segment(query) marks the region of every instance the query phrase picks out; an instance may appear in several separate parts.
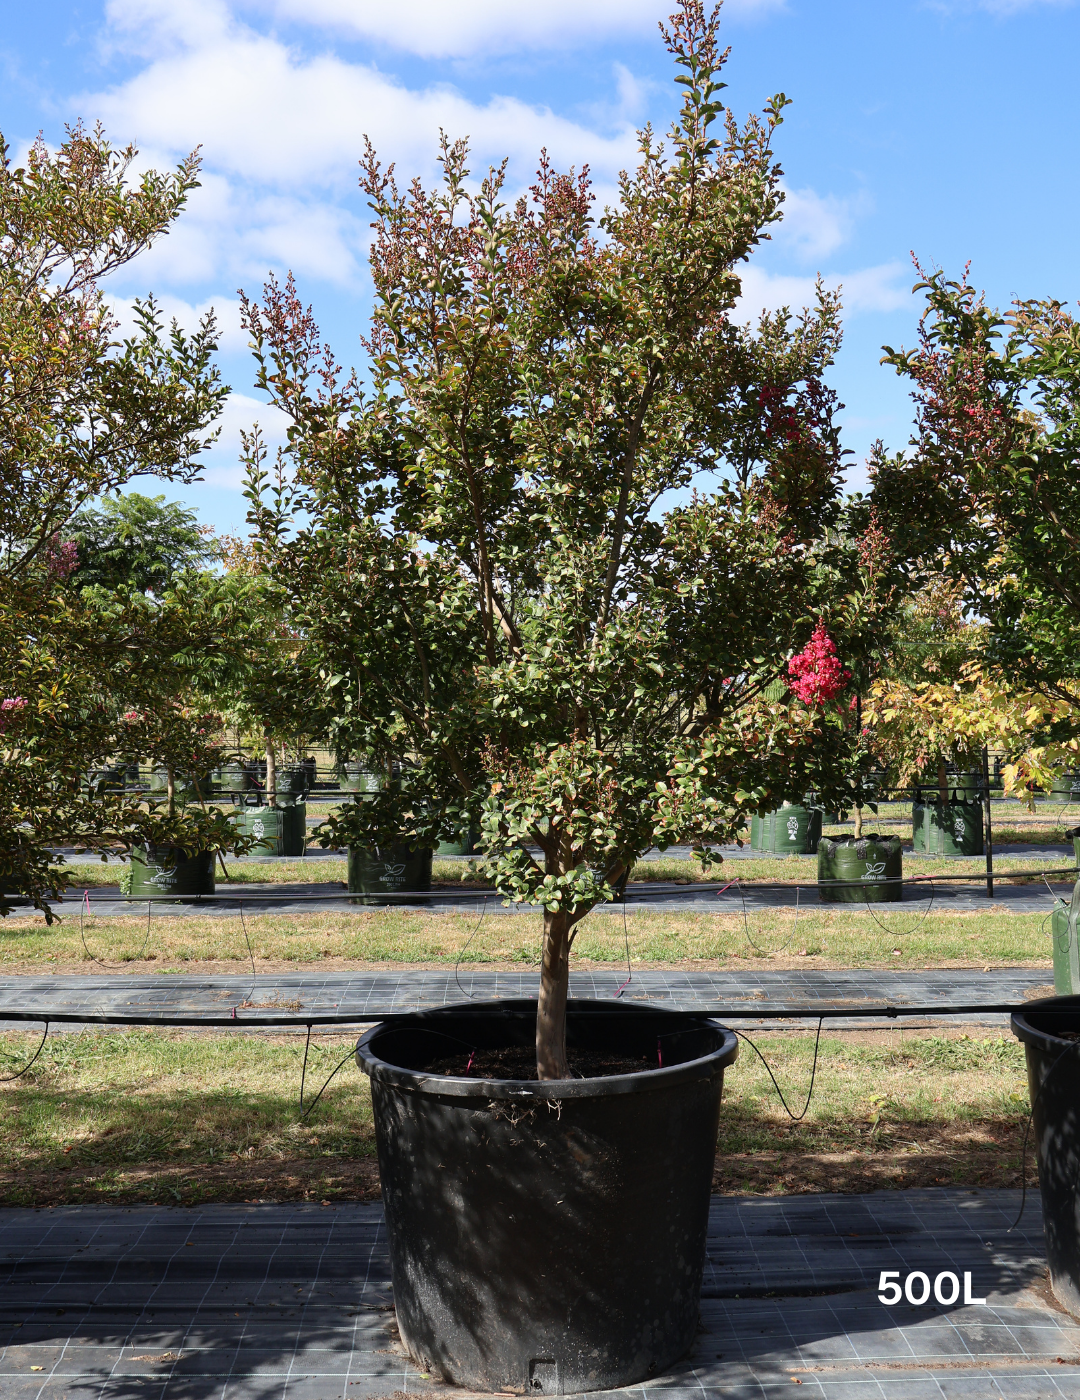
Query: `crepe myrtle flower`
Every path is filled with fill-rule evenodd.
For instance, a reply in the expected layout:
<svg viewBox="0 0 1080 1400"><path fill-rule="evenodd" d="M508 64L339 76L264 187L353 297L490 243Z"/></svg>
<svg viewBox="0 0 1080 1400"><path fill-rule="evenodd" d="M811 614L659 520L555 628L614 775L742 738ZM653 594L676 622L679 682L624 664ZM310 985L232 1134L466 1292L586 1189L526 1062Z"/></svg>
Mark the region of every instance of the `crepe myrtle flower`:
<svg viewBox="0 0 1080 1400"><path fill-rule="evenodd" d="M807 646L789 660L787 686L801 702L808 705L820 705L833 699L847 686L852 673L841 665L835 644L828 634L823 623L819 621Z"/></svg>

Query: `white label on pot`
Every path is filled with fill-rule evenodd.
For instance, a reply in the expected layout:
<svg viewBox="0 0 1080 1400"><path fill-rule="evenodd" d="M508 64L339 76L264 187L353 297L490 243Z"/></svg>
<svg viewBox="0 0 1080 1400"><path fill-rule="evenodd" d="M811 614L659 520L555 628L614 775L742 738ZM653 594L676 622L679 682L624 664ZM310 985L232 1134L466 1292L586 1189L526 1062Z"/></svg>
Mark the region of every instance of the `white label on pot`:
<svg viewBox="0 0 1080 1400"><path fill-rule="evenodd" d="M794 843L798 840L798 818L793 815L787 819L787 828L789 840Z"/></svg>
<svg viewBox="0 0 1080 1400"><path fill-rule="evenodd" d="M885 878L884 874L886 862L883 860L879 862L866 862L865 867L865 878L868 880L877 880Z"/></svg>
<svg viewBox="0 0 1080 1400"><path fill-rule="evenodd" d="M262 838L265 831L264 822L260 819L256 819L252 825L252 833L258 838Z"/></svg>
<svg viewBox="0 0 1080 1400"><path fill-rule="evenodd" d="M965 822L962 814L957 814L954 821L954 825L955 839L958 844L963 842L965 834Z"/></svg>
<svg viewBox="0 0 1080 1400"><path fill-rule="evenodd" d="M382 883L389 888L401 888L404 884L404 873L406 869L405 864L392 864L384 862Z"/></svg>

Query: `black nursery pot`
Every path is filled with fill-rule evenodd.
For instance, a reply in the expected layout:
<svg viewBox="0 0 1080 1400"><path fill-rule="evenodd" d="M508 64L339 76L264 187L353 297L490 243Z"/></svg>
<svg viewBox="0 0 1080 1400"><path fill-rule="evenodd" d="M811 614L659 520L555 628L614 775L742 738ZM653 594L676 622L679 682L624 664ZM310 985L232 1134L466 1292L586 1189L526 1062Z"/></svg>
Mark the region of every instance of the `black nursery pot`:
<svg viewBox="0 0 1080 1400"><path fill-rule="evenodd" d="M708 1213L724 1070L737 1057L737 1037L717 1023L687 1014L574 999L569 1003L567 1038L571 1067L575 1048L648 1055L657 1068L617 1076L546 1082L449 1077L420 1068L437 1052L534 1045L536 1002L512 1001L442 1009L372 1029L358 1044L357 1062L370 1077L398 1327L410 1355L427 1371L468 1388L554 1394L625 1386L658 1375L688 1351L697 1332Z"/></svg>
<svg viewBox="0 0 1080 1400"><path fill-rule="evenodd" d="M1012 1030L1025 1046L1035 1148L1043 1213L1045 1242L1053 1292L1062 1305L1075 1316L1080 1316L1080 995L1036 1000L1010 1017Z"/></svg>

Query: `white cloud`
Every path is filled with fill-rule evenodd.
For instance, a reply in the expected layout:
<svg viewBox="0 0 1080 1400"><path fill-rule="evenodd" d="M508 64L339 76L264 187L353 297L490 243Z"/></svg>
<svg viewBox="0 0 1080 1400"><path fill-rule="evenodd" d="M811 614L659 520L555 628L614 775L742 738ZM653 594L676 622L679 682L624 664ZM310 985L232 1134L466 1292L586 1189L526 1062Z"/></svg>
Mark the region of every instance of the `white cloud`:
<svg viewBox="0 0 1080 1400"><path fill-rule="evenodd" d="M302 57L277 40L231 21L211 0L202 0L212 14L204 32L198 25L176 24L165 0L115 0L109 14L141 48L151 42L157 55L140 73L110 91L82 97L83 109L100 116L117 136L129 133L144 144L180 153L201 144L211 169L272 186L352 186L366 133L390 159L402 161L409 170L433 168L440 126L452 136L470 136L479 164L508 156L531 172L543 146L559 168L588 162L610 178L634 156L635 132L629 122L607 137L545 109L499 94L480 106L442 84L414 92L371 65L348 62L331 53Z"/></svg>
<svg viewBox="0 0 1080 1400"><path fill-rule="evenodd" d="M257 422L261 428L264 441L269 448L268 465L272 467L273 454L276 447L285 443L288 421L285 415L265 402L241 393L232 392L226 401L220 422L221 435L216 445L203 459L206 464L203 477L205 486L222 489L241 490L244 483L244 468L240 460L242 432L250 431Z"/></svg>
<svg viewBox="0 0 1080 1400"><path fill-rule="evenodd" d="M244 353L248 348L248 335L241 325L239 300L226 297L216 297L194 304L173 295L154 293L166 327L174 320L185 333L190 334L197 330L203 317L211 311L215 313L219 351L223 354ZM125 337L132 334L136 327L132 302L113 296L107 296L110 308L118 323L118 336Z"/></svg>
<svg viewBox="0 0 1080 1400"><path fill-rule="evenodd" d="M889 263L844 274L830 274L823 277L824 285L830 289L841 288L844 311L847 316L869 312L889 312L907 305L910 295L908 286L897 281L911 272L908 265L900 261ZM815 281L814 277L773 274L751 265L742 271L742 293L736 313L740 320L751 321L763 310L775 311L786 305L796 310L815 303Z"/></svg>
<svg viewBox="0 0 1080 1400"><path fill-rule="evenodd" d="M774 242L793 248L800 257L811 260L827 257L847 240L856 217L865 212L869 202L862 196L844 199L829 195L823 196L810 189L785 190L782 221L773 235Z"/></svg>
<svg viewBox="0 0 1080 1400"><path fill-rule="evenodd" d="M658 6L655 0L541 0L540 4L511 0L400 0L392 6L376 0L276 0L272 11L282 18L322 25L347 35L378 42L428 58L445 58L518 49L565 48L599 36L656 36L658 19L671 7ZM724 18L746 17L783 9L785 0L726 0ZM250 7L266 12L266 0L255 0Z"/></svg>

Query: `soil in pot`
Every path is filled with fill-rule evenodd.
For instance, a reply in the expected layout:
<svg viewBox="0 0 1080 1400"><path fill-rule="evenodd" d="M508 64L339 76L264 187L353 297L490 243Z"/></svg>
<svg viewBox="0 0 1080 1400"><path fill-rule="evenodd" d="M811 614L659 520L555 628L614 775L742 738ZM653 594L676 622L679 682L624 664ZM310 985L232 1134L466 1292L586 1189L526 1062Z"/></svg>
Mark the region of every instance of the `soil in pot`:
<svg viewBox="0 0 1080 1400"><path fill-rule="evenodd" d="M714 1022L684 1014L571 999L568 1008L568 1052L579 1073L616 1066L621 1072L553 1082L501 1076L534 1061L535 1001L447 1008L376 1028L361 1040L356 1057L370 1080L399 1332L414 1361L437 1376L472 1389L554 1394L630 1385L659 1375L688 1351L696 1338L710 1191L724 1069L737 1055L736 1036Z"/></svg>
<svg viewBox="0 0 1080 1400"><path fill-rule="evenodd" d="M1059 1302L1073 1315L1080 1317L1080 995L1035 1001L1011 1016L1012 1030L1025 1045L1034 1142L1043 1212L1044 1232L1052 1289Z"/></svg>

